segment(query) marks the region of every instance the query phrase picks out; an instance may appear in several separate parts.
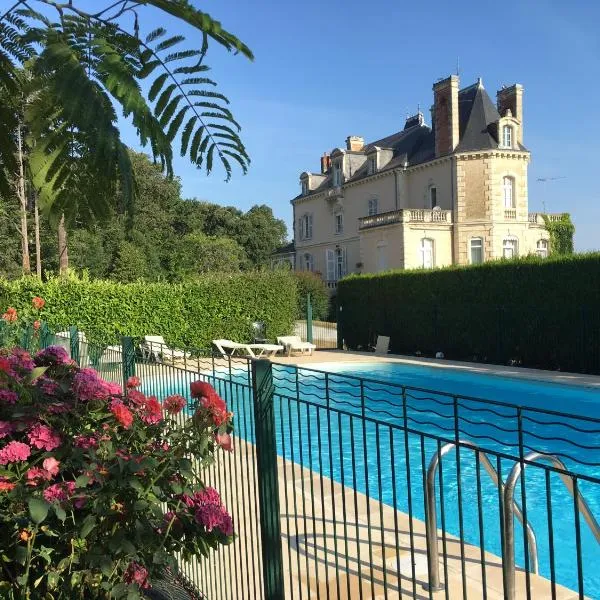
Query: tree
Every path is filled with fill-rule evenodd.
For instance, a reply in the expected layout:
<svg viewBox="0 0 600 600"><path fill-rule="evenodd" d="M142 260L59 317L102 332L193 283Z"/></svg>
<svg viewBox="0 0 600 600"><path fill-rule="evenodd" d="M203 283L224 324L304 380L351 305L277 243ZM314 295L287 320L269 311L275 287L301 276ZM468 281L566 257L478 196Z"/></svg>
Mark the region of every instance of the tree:
<svg viewBox="0 0 600 600"><path fill-rule="evenodd" d="M244 251L235 240L225 237L213 237L200 233L193 233L185 236L180 242L178 250L175 255L176 260L174 267L178 279L188 279L209 272L232 272L239 271L246 259Z"/></svg>
<svg viewBox="0 0 600 600"><path fill-rule="evenodd" d="M287 232L286 224L281 220L275 218L271 208L265 205L252 207L241 219L241 226L238 234L235 238L245 250L249 259L254 266L263 266L267 264L274 251L285 243Z"/></svg>
<svg viewBox="0 0 600 600"><path fill-rule="evenodd" d="M210 173L215 158L219 158L228 179L232 174L231 160L235 161L246 171L249 159L239 135L239 126L228 107L228 99L214 90L216 83L205 75L209 68L204 62L210 38L223 46L252 58L250 50L209 15L195 8L186 0L105 1L95 3L95 12L83 10L73 0L61 3L54 0L17 0L0 18L0 94L16 98L23 91L19 71L26 64L31 66L36 86L34 100L28 108L28 121L33 142L30 160L32 179L39 192L40 207L60 220L63 214L69 222L79 210L104 218L108 212L107 199L113 197L118 183L127 207L131 207L136 191L135 178L129 155L121 140L117 122L117 106L136 128L141 144L151 148L153 156L168 176L172 176L173 145L178 137L181 154ZM162 27L141 38L138 10L142 5L162 12L190 25L202 33L201 48L182 49L183 36L169 36ZM13 111L0 104L0 161L5 167L0 173L0 194L10 191L10 174L18 171L18 150L13 133L19 124ZM130 15L134 17L128 27L125 17Z"/></svg>

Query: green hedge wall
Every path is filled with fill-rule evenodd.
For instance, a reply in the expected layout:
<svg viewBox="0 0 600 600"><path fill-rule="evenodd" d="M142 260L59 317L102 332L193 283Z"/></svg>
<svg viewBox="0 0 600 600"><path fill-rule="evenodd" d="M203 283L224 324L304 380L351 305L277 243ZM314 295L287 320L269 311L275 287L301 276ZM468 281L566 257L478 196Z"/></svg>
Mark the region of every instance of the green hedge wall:
<svg viewBox="0 0 600 600"><path fill-rule="evenodd" d="M350 349L364 348L379 335L390 335L392 353L433 355L439 351L449 358L591 373L600 373L600 252L544 259L529 257L513 261L488 262L482 265L426 271L407 271L347 277L338 284L339 320L339 335Z"/></svg>
<svg viewBox="0 0 600 600"><path fill-rule="evenodd" d="M139 338L145 335L162 335L168 344L178 347L208 348L212 339L227 338L239 341L251 341L253 321L265 321L267 337L272 338L292 332L297 308L297 292L296 283L292 274L282 271L224 275L209 275L191 283L175 284L142 282L127 284L104 281L90 281L75 279L53 279L45 283L31 277L12 281L0 280L0 309L3 313L9 305L21 310L31 307L32 296L39 295L47 301L41 316L53 330L75 324L92 341L100 343L115 343L123 334Z"/></svg>

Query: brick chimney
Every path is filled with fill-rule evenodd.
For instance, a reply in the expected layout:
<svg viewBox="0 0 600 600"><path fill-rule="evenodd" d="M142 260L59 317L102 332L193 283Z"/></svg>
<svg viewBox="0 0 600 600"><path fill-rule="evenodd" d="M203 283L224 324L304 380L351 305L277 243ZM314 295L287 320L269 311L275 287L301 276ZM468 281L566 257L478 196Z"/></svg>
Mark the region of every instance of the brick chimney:
<svg viewBox="0 0 600 600"><path fill-rule="evenodd" d="M320 160L321 162L321 173L324 174L328 173L330 169L331 164L331 160L330 155L326 152L324 152L324 153Z"/></svg>
<svg viewBox="0 0 600 600"><path fill-rule="evenodd" d="M497 92L497 105L498 111L501 117L505 116L507 110L510 110L514 118L519 121L519 126L517 129L517 140L521 145L523 142L523 86L519 84L515 84L508 87L504 87Z"/></svg>
<svg viewBox="0 0 600 600"><path fill-rule="evenodd" d="M364 147L364 138L359 136L350 136L346 138L346 149L349 151L362 151Z"/></svg>
<svg viewBox="0 0 600 600"><path fill-rule="evenodd" d="M442 156L453 152L459 142L459 112L458 108L459 76L453 75L443 80L438 82L433 86L434 98L434 106L432 123L435 134L435 157Z"/></svg>

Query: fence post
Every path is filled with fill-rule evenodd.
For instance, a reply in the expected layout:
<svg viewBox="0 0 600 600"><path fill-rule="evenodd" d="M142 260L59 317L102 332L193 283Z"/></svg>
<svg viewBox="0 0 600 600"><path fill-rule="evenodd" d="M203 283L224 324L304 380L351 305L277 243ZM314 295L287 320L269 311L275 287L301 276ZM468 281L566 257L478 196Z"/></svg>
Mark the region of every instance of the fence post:
<svg viewBox="0 0 600 600"><path fill-rule="evenodd" d="M310 292L307 295L307 317L306 321L307 335L307 342L313 343L313 332L312 328L313 322L313 313L311 297Z"/></svg>
<svg viewBox="0 0 600 600"><path fill-rule="evenodd" d="M269 360L261 359L252 362L252 382L256 439L257 468L263 573L265 600L284 600L283 569L283 557L280 524L280 516L275 418L273 397L274 393L272 366Z"/></svg>
<svg viewBox="0 0 600 600"><path fill-rule="evenodd" d="M123 385L124 391L126 388L127 381L130 377L135 375L135 349L132 337L121 337L122 363Z"/></svg>
<svg viewBox="0 0 600 600"><path fill-rule="evenodd" d="M69 329L70 351L70 355L73 360L79 365L80 359L79 333L76 326L71 326Z"/></svg>
<svg viewBox="0 0 600 600"><path fill-rule="evenodd" d="M39 337L40 349L44 349L48 347L49 343L50 335L50 330L47 323L43 321L40 326L39 333Z"/></svg>

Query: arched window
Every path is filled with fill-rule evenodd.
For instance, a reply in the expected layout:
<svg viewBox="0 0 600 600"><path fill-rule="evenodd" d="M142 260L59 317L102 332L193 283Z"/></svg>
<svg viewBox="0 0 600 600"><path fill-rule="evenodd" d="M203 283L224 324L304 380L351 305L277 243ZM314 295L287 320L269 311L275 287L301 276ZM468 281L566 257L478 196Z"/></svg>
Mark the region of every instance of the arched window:
<svg viewBox="0 0 600 600"><path fill-rule="evenodd" d="M504 148L512 148L513 128L509 125L504 125L502 131L502 144Z"/></svg>
<svg viewBox="0 0 600 600"><path fill-rule="evenodd" d="M427 238L422 238L420 246L420 262L422 268L434 268L434 240Z"/></svg>
<svg viewBox="0 0 600 600"><path fill-rule="evenodd" d="M503 242L503 258L510 259L514 258L514 257L518 256L518 238L510 236L504 239Z"/></svg>
<svg viewBox="0 0 600 600"><path fill-rule="evenodd" d="M504 209L512 209L516 208L515 198L514 191L514 179L509 176L503 177L503 187Z"/></svg>
<svg viewBox="0 0 600 600"><path fill-rule="evenodd" d="M548 255L548 248L549 250L548 240L544 239L540 239L537 243L536 248L536 252L538 256L542 258L546 258Z"/></svg>
<svg viewBox="0 0 600 600"><path fill-rule="evenodd" d="M470 245L470 255L472 264L481 264L483 261L483 238L479 237L471 238Z"/></svg>
<svg viewBox="0 0 600 600"><path fill-rule="evenodd" d="M309 253L305 253L303 256L303 270L308 271L313 271L314 265L313 260L313 256Z"/></svg>

